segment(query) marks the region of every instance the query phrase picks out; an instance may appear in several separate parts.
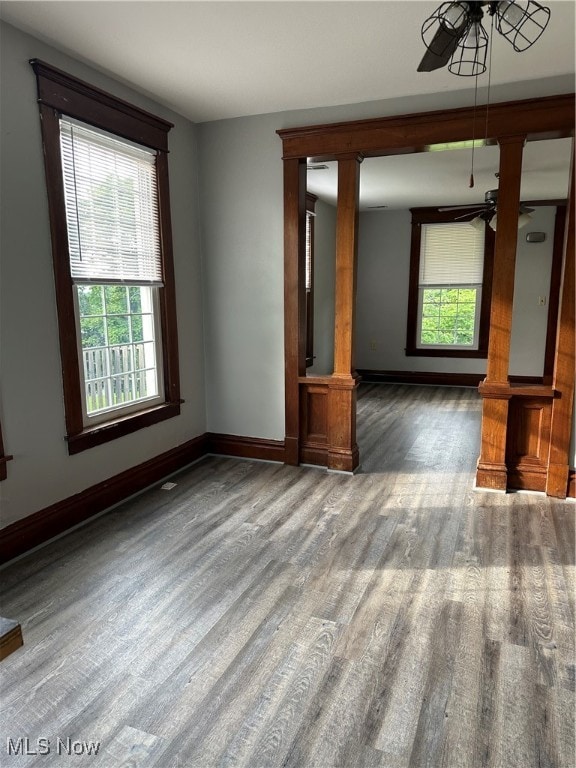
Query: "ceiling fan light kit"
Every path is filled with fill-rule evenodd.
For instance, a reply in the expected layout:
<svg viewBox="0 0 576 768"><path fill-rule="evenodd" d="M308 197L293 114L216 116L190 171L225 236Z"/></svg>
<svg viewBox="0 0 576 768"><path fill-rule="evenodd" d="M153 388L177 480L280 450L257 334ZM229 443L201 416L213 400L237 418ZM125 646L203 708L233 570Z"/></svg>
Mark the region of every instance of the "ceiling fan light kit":
<svg viewBox="0 0 576 768"><path fill-rule="evenodd" d="M476 217L472 219L469 223L472 227L480 231L484 230L485 223L485 219L480 216L476 216Z"/></svg>
<svg viewBox="0 0 576 768"><path fill-rule="evenodd" d="M518 218L518 230L527 225L531 221L532 217L529 213L521 212ZM487 222L493 231L497 231L497 213Z"/></svg>
<svg viewBox="0 0 576 768"><path fill-rule="evenodd" d="M505 0L497 4L496 23L496 28L512 45L515 51L520 52L524 51L537 41L547 26L550 16L550 9L532 0L522 7L520 3Z"/></svg>
<svg viewBox="0 0 576 768"><path fill-rule="evenodd" d="M427 50L417 71L431 71L447 66L450 72L459 76L476 76L486 71L486 56L488 48L488 36L482 24L485 8L490 16L495 17L495 29L519 52L525 51L537 41L547 26L550 16L550 9L533 0L522 2L503 0L499 2L487 2L483 0L470 0L466 2L444 2L425 21L422 27L422 38Z"/></svg>
<svg viewBox="0 0 576 768"><path fill-rule="evenodd" d="M537 41L547 27L551 14L550 9L533 0L518 1L514 0L454 0L441 4L423 23L421 32L426 51L418 67L418 72L428 72L445 67L453 74L460 76L478 76L486 71L487 52L490 48L490 74L492 54L492 42L482 24L485 10L491 18L491 32L495 30L511 44L516 52L525 51ZM498 190L489 190L485 196L485 202L477 216L468 222L472 226L479 229L486 222L495 231L497 226L496 210ZM474 158L476 107L478 82L476 78L472 140L472 163L469 187L474 187ZM530 222L532 210L520 205L518 221L518 229ZM487 142L490 75L488 81L488 98L486 108L486 138ZM451 210L475 206L457 206L439 210ZM464 214L463 218L471 214Z"/></svg>
<svg viewBox="0 0 576 768"><path fill-rule="evenodd" d="M449 64L448 69L451 73L461 76L474 76L479 75L486 71L486 60L489 40L487 34L480 21L475 21L470 24L467 34L461 40L456 47Z"/></svg>

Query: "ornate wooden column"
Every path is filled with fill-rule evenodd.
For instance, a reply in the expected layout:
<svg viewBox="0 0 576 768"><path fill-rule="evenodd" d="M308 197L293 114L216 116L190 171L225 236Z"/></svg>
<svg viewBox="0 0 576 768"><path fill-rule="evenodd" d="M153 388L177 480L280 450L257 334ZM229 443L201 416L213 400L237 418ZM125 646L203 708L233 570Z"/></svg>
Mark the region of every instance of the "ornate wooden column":
<svg viewBox="0 0 576 768"><path fill-rule="evenodd" d="M305 214L306 170L305 161L300 158L284 160L284 286L285 320L284 334L285 340L285 462L294 465L299 464L299 376L305 376L305 303L304 299L305 269Z"/></svg>
<svg viewBox="0 0 576 768"><path fill-rule="evenodd" d="M564 262L561 295L561 300L557 332L553 384L556 395L552 403L551 431L546 484L546 494L552 496L565 499L567 492L569 468L569 454L573 413L575 374L575 244L575 188L574 143L573 144L571 179L571 185L567 209L567 216L564 246Z"/></svg>
<svg viewBox="0 0 576 768"><path fill-rule="evenodd" d="M336 234L335 334L334 371L329 383L328 402L328 468L333 470L352 471L359 465L359 454L356 442L356 392L358 380L354 370L354 322L357 262L359 184L361 156L355 153L338 159L338 192Z"/></svg>
<svg viewBox="0 0 576 768"><path fill-rule="evenodd" d="M505 491L507 484L506 445L509 401L512 395L508 380L517 240L522 158L525 135L499 139L500 151L498 200L489 342L486 379L478 387L483 400L481 442L481 452L478 462L476 480L477 486Z"/></svg>

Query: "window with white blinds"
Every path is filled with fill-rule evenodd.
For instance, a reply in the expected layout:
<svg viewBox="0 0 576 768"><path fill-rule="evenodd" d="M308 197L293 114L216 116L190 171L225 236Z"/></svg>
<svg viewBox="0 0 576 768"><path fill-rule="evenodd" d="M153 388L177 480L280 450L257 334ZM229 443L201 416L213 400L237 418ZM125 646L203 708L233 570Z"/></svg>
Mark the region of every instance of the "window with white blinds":
<svg viewBox="0 0 576 768"><path fill-rule="evenodd" d="M71 276L75 285L82 365L84 422L87 426L109 418L112 411L130 411L161 401L161 333L156 306L158 289L162 284L162 269L155 151L63 116L60 120L60 143Z"/></svg>
<svg viewBox="0 0 576 768"><path fill-rule="evenodd" d="M454 222L437 224L422 224L419 283L423 285L445 286L450 285L481 285L483 277L484 247L484 231L471 227L469 223Z"/></svg>
<svg viewBox="0 0 576 768"><path fill-rule="evenodd" d="M180 415L181 410L174 258L172 248L168 158L168 135L174 124L36 59L30 62L36 76L50 220L61 359L67 448L72 455Z"/></svg>
<svg viewBox="0 0 576 768"><path fill-rule="evenodd" d="M472 227L467 222L421 224L421 238L419 272L417 347L423 349L478 349L480 317L484 263L485 232Z"/></svg>
<svg viewBox="0 0 576 768"><path fill-rule="evenodd" d="M62 116L60 120L60 137L71 272L74 282L105 284L119 282L135 285L160 285L162 281L162 269L156 173L156 152Z"/></svg>

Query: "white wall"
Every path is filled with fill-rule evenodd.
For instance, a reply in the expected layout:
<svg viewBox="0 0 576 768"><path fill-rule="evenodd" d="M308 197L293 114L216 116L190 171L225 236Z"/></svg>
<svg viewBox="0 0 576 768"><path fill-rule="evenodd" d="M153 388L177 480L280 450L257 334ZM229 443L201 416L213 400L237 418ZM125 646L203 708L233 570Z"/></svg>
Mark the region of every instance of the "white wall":
<svg viewBox="0 0 576 768"><path fill-rule="evenodd" d="M537 207L532 215L532 219L528 225L519 230L516 262L510 364L510 374L515 375L541 376L543 372L547 325L548 307L556 209L552 207ZM527 243L526 238L527 232L544 231L547 239L542 243ZM539 297L545 298L546 305L539 305Z"/></svg>
<svg viewBox="0 0 576 768"><path fill-rule="evenodd" d="M335 261L336 233L336 208L318 199L316 206L316 213L314 229L314 365L308 368L307 372L312 375L329 375L333 373L334 355Z"/></svg>
<svg viewBox="0 0 576 768"><path fill-rule="evenodd" d="M1 231L0 374L1 412L5 450L15 458L8 465L8 479L0 484L3 526L76 493L203 433L206 429L204 381L201 272L198 230L197 159L195 128L189 121L8 25L1 24L1 78L2 100L1 123ZM180 416L70 457L64 440L65 426L47 200L35 76L27 60L37 57L175 123L169 135L169 160L182 393L185 402Z"/></svg>

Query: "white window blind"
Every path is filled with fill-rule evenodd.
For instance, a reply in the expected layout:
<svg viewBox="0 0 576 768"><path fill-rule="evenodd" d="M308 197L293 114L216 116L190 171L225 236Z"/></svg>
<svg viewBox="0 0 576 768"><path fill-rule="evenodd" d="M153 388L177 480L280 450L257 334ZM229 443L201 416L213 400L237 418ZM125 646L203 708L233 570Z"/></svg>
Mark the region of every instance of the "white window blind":
<svg viewBox="0 0 576 768"><path fill-rule="evenodd" d="M421 243L419 285L433 285L442 286L446 285L481 284L483 277L484 243L484 231L475 229L467 223L423 224L421 230Z"/></svg>
<svg viewBox="0 0 576 768"><path fill-rule="evenodd" d="M162 280L156 173L156 152L65 118L60 118L60 134L71 273L75 282L146 284L161 284Z"/></svg>

